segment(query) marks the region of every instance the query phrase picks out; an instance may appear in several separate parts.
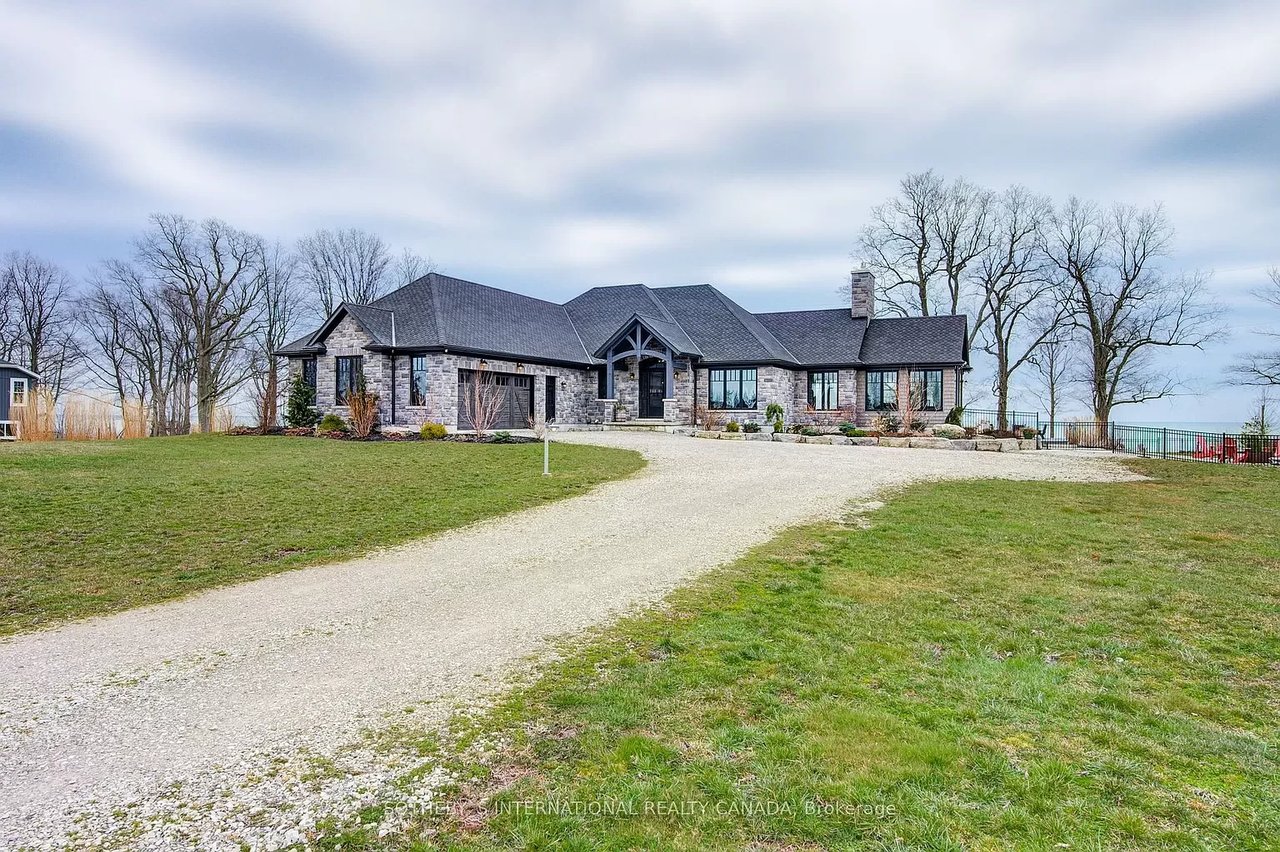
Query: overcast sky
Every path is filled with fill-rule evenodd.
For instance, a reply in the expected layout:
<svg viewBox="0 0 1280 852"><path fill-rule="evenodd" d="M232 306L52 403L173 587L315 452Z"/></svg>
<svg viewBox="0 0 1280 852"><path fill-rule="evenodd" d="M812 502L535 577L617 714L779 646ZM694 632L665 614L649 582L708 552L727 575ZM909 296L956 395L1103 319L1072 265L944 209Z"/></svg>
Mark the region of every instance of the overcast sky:
<svg viewBox="0 0 1280 852"><path fill-rule="evenodd" d="M82 275L103 257L122 254L151 211L215 217L287 242L321 226L360 226L431 257L449 274L560 301L596 284L712 282L751 310L833 307L869 207L891 194L902 174L928 168L999 187L1018 182L1053 196L1164 203L1177 230L1175 265L1214 271L1213 292L1228 308L1232 337L1206 353L1168 359L1199 377L1205 394L1120 413L1122 420L1242 419L1256 393L1217 386L1232 354L1262 345L1254 331L1279 324L1246 295L1280 259L1280 2L795 2L363 3L323 1L116 3L3 2L0 30L0 250L29 247Z"/></svg>

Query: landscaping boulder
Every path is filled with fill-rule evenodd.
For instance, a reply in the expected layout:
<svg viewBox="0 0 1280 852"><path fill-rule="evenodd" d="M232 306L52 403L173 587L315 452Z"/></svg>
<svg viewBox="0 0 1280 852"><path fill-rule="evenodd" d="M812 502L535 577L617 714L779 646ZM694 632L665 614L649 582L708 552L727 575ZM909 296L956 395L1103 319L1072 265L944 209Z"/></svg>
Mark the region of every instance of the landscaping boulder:
<svg viewBox="0 0 1280 852"><path fill-rule="evenodd" d="M798 443L802 441L803 436L797 434L787 433L774 433L771 437L773 441L789 443Z"/></svg>
<svg viewBox="0 0 1280 852"><path fill-rule="evenodd" d="M972 439L959 439L950 441L951 450L972 451L976 450L976 441Z"/></svg>
<svg viewBox="0 0 1280 852"><path fill-rule="evenodd" d="M814 444L833 444L833 436L825 435L819 435L817 436L807 436L803 439L805 443Z"/></svg>
<svg viewBox="0 0 1280 852"><path fill-rule="evenodd" d="M748 441L768 441L772 440L772 435L764 432L757 433L744 433L744 439Z"/></svg>
<svg viewBox="0 0 1280 852"><path fill-rule="evenodd" d="M834 435L830 437L830 443L834 445L848 445L851 439L842 435Z"/></svg>
<svg viewBox="0 0 1280 852"><path fill-rule="evenodd" d="M946 438L938 437L914 437L909 439L909 447L914 448L941 449L951 449L951 441Z"/></svg>
<svg viewBox="0 0 1280 852"><path fill-rule="evenodd" d="M717 434L720 440L744 441L747 436L740 432L735 433L731 432L722 432Z"/></svg>
<svg viewBox="0 0 1280 852"><path fill-rule="evenodd" d="M694 432L695 437L711 439L719 439L722 433L710 430L699 430Z"/></svg>
<svg viewBox="0 0 1280 852"><path fill-rule="evenodd" d="M1003 449L1000 439L984 438L974 440L976 451L999 452Z"/></svg>
<svg viewBox="0 0 1280 852"><path fill-rule="evenodd" d="M867 436L863 436L859 437L847 437L845 443L857 446L876 446L878 443L878 438Z"/></svg>
<svg viewBox="0 0 1280 852"><path fill-rule="evenodd" d="M882 437L878 439L879 445L883 447L909 448L911 439L908 437Z"/></svg>
<svg viewBox="0 0 1280 852"><path fill-rule="evenodd" d="M1027 450L1033 450L1037 449L1037 441L1034 439L1018 439L1019 449L1024 451Z"/></svg>
<svg viewBox="0 0 1280 852"><path fill-rule="evenodd" d="M944 423L935 425L928 430L933 437L948 439L963 439L966 437L965 430L957 425Z"/></svg>

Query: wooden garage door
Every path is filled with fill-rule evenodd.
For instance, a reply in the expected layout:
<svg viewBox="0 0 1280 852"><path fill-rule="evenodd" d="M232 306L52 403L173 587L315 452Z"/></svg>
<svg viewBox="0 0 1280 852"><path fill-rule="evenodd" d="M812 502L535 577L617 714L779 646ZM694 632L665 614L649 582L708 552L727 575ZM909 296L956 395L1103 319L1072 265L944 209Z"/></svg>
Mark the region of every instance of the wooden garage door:
<svg viewBox="0 0 1280 852"><path fill-rule="evenodd" d="M494 387L492 393L499 395L500 407L494 429L517 429L528 428L533 409L532 376L484 371L484 381L492 383ZM459 396L458 425L459 429L473 429L472 409L475 401L473 386L477 376L477 371L459 369L458 390Z"/></svg>

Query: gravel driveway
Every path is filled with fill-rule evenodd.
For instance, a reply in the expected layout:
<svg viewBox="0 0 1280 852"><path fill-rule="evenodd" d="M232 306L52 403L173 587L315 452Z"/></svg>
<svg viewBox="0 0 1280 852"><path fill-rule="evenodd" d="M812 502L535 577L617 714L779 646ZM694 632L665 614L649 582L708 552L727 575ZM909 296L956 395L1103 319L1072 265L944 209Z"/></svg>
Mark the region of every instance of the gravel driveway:
<svg viewBox="0 0 1280 852"><path fill-rule="evenodd" d="M589 494L339 564L294 571L182 600L0 641L0 848L91 844L107 834L134 848L272 847L300 837L319 811L350 812L404 765L360 748L359 731L383 727L413 709L415 721L445 716L454 705L490 690L530 654L546 650L548 639L598 624L738 555L789 525L841 515L851 501L914 480L977 477L1078 480L1130 478L1110 457L1056 452L1006 454L700 440L657 434L569 433L561 439L638 449L651 461L637 477L601 486ZM316 757L336 761L341 770L321 785L302 781Z"/></svg>

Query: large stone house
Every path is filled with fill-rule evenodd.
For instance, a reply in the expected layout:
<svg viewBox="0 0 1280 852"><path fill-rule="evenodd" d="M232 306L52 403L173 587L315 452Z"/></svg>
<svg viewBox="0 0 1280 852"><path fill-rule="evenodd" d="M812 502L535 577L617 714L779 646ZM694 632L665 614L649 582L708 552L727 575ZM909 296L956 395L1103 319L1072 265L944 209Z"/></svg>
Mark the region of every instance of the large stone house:
<svg viewBox="0 0 1280 852"><path fill-rule="evenodd" d="M628 420L670 425L690 424L700 406L720 412L723 420L763 422L768 404L782 403L789 422L852 421L866 424L913 391L919 419L937 423L962 400L964 375L968 368L967 321L964 316L875 317L874 276L855 271L851 308L751 314L711 285L656 287L633 285L594 287L563 305L434 273L365 305L341 304L318 329L278 351L289 359L291 376L300 373L315 387L319 411L346 416L345 396L362 385L378 394L382 424L414 425L433 420L453 429L470 429L476 377L500 387L503 401L495 428L524 428L538 421L579 424Z"/></svg>

